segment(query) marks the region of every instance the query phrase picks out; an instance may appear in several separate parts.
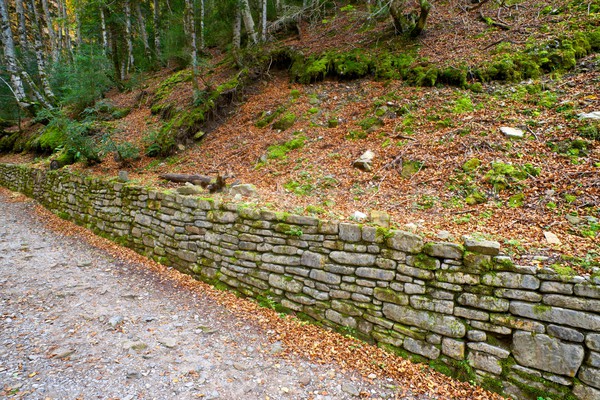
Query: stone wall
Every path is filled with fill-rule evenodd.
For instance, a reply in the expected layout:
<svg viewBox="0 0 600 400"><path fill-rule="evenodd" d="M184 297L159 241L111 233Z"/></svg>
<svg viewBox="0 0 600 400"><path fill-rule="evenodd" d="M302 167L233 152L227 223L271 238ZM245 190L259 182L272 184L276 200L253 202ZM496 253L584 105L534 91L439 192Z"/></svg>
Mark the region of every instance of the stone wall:
<svg viewBox="0 0 600 400"><path fill-rule="evenodd" d="M507 257L499 254L499 243L466 239L462 245L450 243L424 243L421 237L412 233L275 212L238 204L221 203L216 200L161 192L142 187L80 176L66 172L47 172L19 166L0 164L0 185L25 193L62 217L70 219L139 252L197 278L254 298L266 299L297 315L363 338L404 356L428 363L440 371L468 380L473 379L489 389L521 399L553 398L600 400L600 280L561 275L550 269L516 265Z"/></svg>

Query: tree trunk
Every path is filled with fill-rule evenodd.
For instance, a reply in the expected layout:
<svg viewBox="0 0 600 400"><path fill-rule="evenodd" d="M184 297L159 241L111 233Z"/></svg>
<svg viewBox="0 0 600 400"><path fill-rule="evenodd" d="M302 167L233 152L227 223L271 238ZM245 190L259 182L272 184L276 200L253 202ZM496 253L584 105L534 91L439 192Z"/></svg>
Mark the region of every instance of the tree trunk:
<svg viewBox="0 0 600 400"><path fill-rule="evenodd" d="M261 41L265 42L267 37L266 38L267 28L267 0L261 0L262 2L261 15Z"/></svg>
<svg viewBox="0 0 600 400"><path fill-rule="evenodd" d="M148 34L147 34L145 21L141 10L140 1L136 2L136 12L138 20L139 28L144 47L144 52L146 57L149 58L151 57L151 52L148 40Z"/></svg>
<svg viewBox="0 0 600 400"><path fill-rule="evenodd" d="M134 66L134 58L133 49L132 34L131 15L130 0L125 0L124 8L125 16L125 36L127 51L127 61L125 71L127 75Z"/></svg>
<svg viewBox="0 0 600 400"><path fill-rule="evenodd" d="M160 11L159 0L153 0L154 7L153 14L154 35L154 39L155 53L158 61L160 62L161 58L160 30Z"/></svg>
<svg viewBox="0 0 600 400"><path fill-rule="evenodd" d="M242 17L246 31L253 45L258 43L257 34L255 30L255 25L252 17L248 0L240 0L240 6Z"/></svg>
<svg viewBox="0 0 600 400"><path fill-rule="evenodd" d="M241 46L241 15L240 8L236 6L236 9L233 27L233 47L235 50L239 50Z"/></svg>
<svg viewBox="0 0 600 400"><path fill-rule="evenodd" d="M46 58L44 51L41 33L41 18L35 3L35 0L29 0L28 5L30 12L31 23L34 39L34 48L36 57L38 73L44 92L49 101L54 104L56 99L49 82L46 70Z"/></svg>
<svg viewBox="0 0 600 400"><path fill-rule="evenodd" d="M4 57L6 64L6 69L10 76L11 85L11 89L20 107L26 109L31 106L31 102L27 99L23 83L19 74L13 36L9 18L7 4L5 0L0 0L0 15L2 34L2 39L4 51Z"/></svg>
<svg viewBox="0 0 600 400"><path fill-rule="evenodd" d="M426 0L420 0L420 15L418 20L415 26L411 32L411 35L414 37L419 36L425 27L429 12L431 8L431 4Z"/></svg>
<svg viewBox="0 0 600 400"><path fill-rule="evenodd" d="M81 22L79 14L79 12L77 12L75 13L76 23L76 44L78 48L80 48L82 43L81 30Z"/></svg>
<svg viewBox="0 0 600 400"><path fill-rule="evenodd" d="M73 50L70 31L68 15L67 10L67 6L65 0L59 0L62 24L63 28L64 36L64 48L67 54L72 61L73 58Z"/></svg>
<svg viewBox="0 0 600 400"><path fill-rule="evenodd" d="M15 0L15 9L17 16L17 27L19 42L22 54L27 54L30 48L29 43L27 39L26 28L26 21L24 9L22 0Z"/></svg>
<svg viewBox="0 0 600 400"><path fill-rule="evenodd" d="M189 35L191 39L191 46L192 68L192 82L195 93L199 92L198 78L197 74L198 58L198 53L196 37L195 4L195 0L185 0L185 6L184 19L186 23Z"/></svg>
<svg viewBox="0 0 600 400"><path fill-rule="evenodd" d="M42 6L44 13L45 20L47 25L47 28L49 39L51 49L52 59L54 63L57 63L59 59L59 51L57 41L57 36L56 32L54 28L52 17L50 12L48 4L48 0L41 0Z"/></svg>
<svg viewBox="0 0 600 400"><path fill-rule="evenodd" d="M199 0L200 11L200 27L199 31L200 49L203 50L205 49L205 36L204 32L205 28L205 0Z"/></svg>
<svg viewBox="0 0 600 400"><path fill-rule="evenodd" d="M106 19L105 10L104 6L101 6L100 10L101 24L102 33L103 47L103 51L105 55L108 55L110 51L109 52L110 48L108 38L108 33L106 23Z"/></svg>

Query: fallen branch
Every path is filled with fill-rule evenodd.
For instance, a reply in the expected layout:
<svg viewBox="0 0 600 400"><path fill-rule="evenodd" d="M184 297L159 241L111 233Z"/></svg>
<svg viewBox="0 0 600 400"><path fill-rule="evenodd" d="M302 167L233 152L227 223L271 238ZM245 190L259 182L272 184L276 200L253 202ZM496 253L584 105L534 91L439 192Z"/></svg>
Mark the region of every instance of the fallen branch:
<svg viewBox="0 0 600 400"><path fill-rule="evenodd" d="M482 12L480 10L480 19L486 24L498 27L504 30L509 30L513 28L511 26L507 24L493 19L494 18L484 16Z"/></svg>
<svg viewBox="0 0 600 400"><path fill-rule="evenodd" d="M208 186L212 180L212 178L208 176L201 175L179 174L170 173L166 174L162 174L158 176L161 178L172 182L183 183L190 183L204 187Z"/></svg>

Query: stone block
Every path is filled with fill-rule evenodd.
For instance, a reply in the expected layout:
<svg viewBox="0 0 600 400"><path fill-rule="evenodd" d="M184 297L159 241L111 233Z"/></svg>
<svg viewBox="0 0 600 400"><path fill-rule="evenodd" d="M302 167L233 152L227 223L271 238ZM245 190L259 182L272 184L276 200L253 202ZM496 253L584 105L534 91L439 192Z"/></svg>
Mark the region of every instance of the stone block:
<svg viewBox="0 0 600 400"><path fill-rule="evenodd" d="M513 289L524 289L535 290L539 288L540 284L540 280L534 276L508 272L496 272L492 273L489 273L482 276L482 283L486 285L499 287Z"/></svg>
<svg viewBox="0 0 600 400"><path fill-rule="evenodd" d="M351 253L338 251L332 251L329 255L331 259L335 262L345 265L362 266L371 266L375 264L376 257L374 255L370 254Z"/></svg>
<svg viewBox="0 0 600 400"><path fill-rule="evenodd" d="M331 273L319 270L312 270L310 273L309 277L318 281L330 284L336 285L341 283L341 277L338 275Z"/></svg>
<svg viewBox="0 0 600 400"><path fill-rule="evenodd" d="M499 312L503 312L508 311L510 304L507 300L490 296L471 294L473 293L462 293L458 298L458 303L465 306Z"/></svg>
<svg viewBox="0 0 600 400"><path fill-rule="evenodd" d="M301 256L300 263L301 265L313 268L322 269L325 262L325 256L321 254L308 251L304 251Z"/></svg>
<svg viewBox="0 0 600 400"><path fill-rule="evenodd" d="M600 390L594 389L595 388L579 383L575 383L573 390L573 394L580 400L596 400L600 399Z"/></svg>
<svg viewBox="0 0 600 400"><path fill-rule="evenodd" d="M491 354L501 359L506 359L511 354L508 350L482 342L471 342L467 344L468 348L472 350L481 352Z"/></svg>
<svg viewBox="0 0 600 400"><path fill-rule="evenodd" d="M461 246L457 244L452 243L440 242L436 242L432 243L428 243L424 246L423 251L426 254L430 256L445 259L450 259L457 260L462 259L463 254L463 250Z"/></svg>
<svg viewBox="0 0 600 400"><path fill-rule="evenodd" d="M464 237L464 245L467 250L472 252L486 255L495 256L499 254L500 247L499 243L495 241L483 240L479 240L469 237Z"/></svg>
<svg viewBox="0 0 600 400"><path fill-rule="evenodd" d="M376 299L384 302L397 304L402 305L408 305L409 299L407 295L403 293L400 293L389 288L374 288L373 294Z"/></svg>
<svg viewBox="0 0 600 400"><path fill-rule="evenodd" d="M470 323L472 328L497 333L503 335L509 335L512 333L512 329L502 326L497 326L497 325L482 321L471 321Z"/></svg>
<svg viewBox="0 0 600 400"><path fill-rule="evenodd" d="M337 311L343 314L351 316L360 316L364 313L363 312L360 308L356 307L349 302L345 302L338 300L333 300L331 303L332 308Z"/></svg>
<svg viewBox="0 0 600 400"><path fill-rule="evenodd" d="M584 335L580 332L576 330L569 328L561 326L550 324L552 325L548 325L547 330L548 335L564 340L580 343L584 341Z"/></svg>
<svg viewBox="0 0 600 400"><path fill-rule="evenodd" d="M356 276L360 277L383 281L392 281L395 276L395 272L388 270L383 270L376 268L370 268L362 267L356 269Z"/></svg>
<svg viewBox="0 0 600 400"><path fill-rule="evenodd" d="M479 275L471 274L460 272L448 271L443 270L439 271L436 271L436 277L439 281L452 283L456 284L467 285L476 285L480 283L480 279Z"/></svg>
<svg viewBox="0 0 600 400"><path fill-rule="evenodd" d="M487 335L485 332L476 330L469 330L467 334L467 338L472 341L477 342L483 342L487 340Z"/></svg>
<svg viewBox="0 0 600 400"><path fill-rule="evenodd" d="M426 310L444 314L453 314L454 308L454 302L445 300L430 299L430 298L422 296L410 296L410 302L411 306L417 309Z"/></svg>
<svg viewBox="0 0 600 400"><path fill-rule="evenodd" d="M465 342L448 338L442 338L442 353L448 356L457 360L463 360L465 357Z"/></svg>
<svg viewBox="0 0 600 400"><path fill-rule="evenodd" d="M289 276L279 275L275 274L271 274L269 277L269 285L278 289L284 290L284 291L292 293L298 293L302 292L302 288L304 285L300 282L296 280Z"/></svg>
<svg viewBox="0 0 600 400"><path fill-rule="evenodd" d="M438 333L445 336L457 338L463 337L466 333L465 325L453 316L444 315L426 311L416 310L410 307L395 304L385 303L382 309L384 315L388 318L406 325L418 327L427 330Z"/></svg>
<svg viewBox="0 0 600 400"><path fill-rule="evenodd" d="M489 321L489 313L483 311L460 307L455 307L454 312L455 316L472 320Z"/></svg>
<svg viewBox="0 0 600 400"><path fill-rule="evenodd" d="M357 320L353 317L349 316L345 316L340 313L336 311L328 308L325 312L325 318L341 326L355 329L357 326Z"/></svg>
<svg viewBox="0 0 600 400"><path fill-rule="evenodd" d="M577 296L589 297L593 298L600 299L600 285L597 285L589 283L582 283L574 285L574 291Z"/></svg>
<svg viewBox="0 0 600 400"><path fill-rule="evenodd" d="M567 295L573 294L573 284L568 283L564 283L552 281L545 281L541 283L540 292L546 293L569 294Z"/></svg>
<svg viewBox="0 0 600 400"><path fill-rule="evenodd" d="M411 267L407 265L403 264L398 264L397 269L398 272L404 275L415 277L421 279L430 280L434 278L434 271L425 270L418 268Z"/></svg>
<svg viewBox="0 0 600 400"><path fill-rule="evenodd" d="M279 255L269 254L271 253L266 253L262 255L262 261L268 263L272 263L287 266L295 266L300 265L300 257L296 256Z"/></svg>
<svg viewBox="0 0 600 400"><path fill-rule="evenodd" d="M586 366L583 366L577 376L583 382L600 390L600 369Z"/></svg>
<svg viewBox="0 0 600 400"><path fill-rule="evenodd" d="M408 337L404 339L403 347L407 350L413 353L418 354L431 359L437 359L440 354L440 350L433 345L425 342Z"/></svg>
<svg viewBox="0 0 600 400"><path fill-rule="evenodd" d="M404 286L404 292L408 294L423 294L426 292L426 288L424 285L420 285L412 283L405 283Z"/></svg>
<svg viewBox="0 0 600 400"><path fill-rule="evenodd" d="M600 334L589 333L586 337L585 343L589 349L597 351L600 351Z"/></svg>
<svg viewBox="0 0 600 400"><path fill-rule="evenodd" d="M516 301L512 301L510 307L510 312L515 315L522 316L527 318L580 328L587 329L593 331L600 331L600 315L555 307L535 305Z"/></svg>
<svg viewBox="0 0 600 400"><path fill-rule="evenodd" d="M553 306L577 310L597 312L600 312L600 300L582 298L566 296L558 294L549 294L543 296L543 303Z"/></svg>
<svg viewBox="0 0 600 400"><path fill-rule="evenodd" d="M474 351L470 351L467 358L470 365L474 368L489 372L499 376L502 372L502 366L500 360L496 357L490 354L481 352Z"/></svg>
<svg viewBox="0 0 600 400"><path fill-rule="evenodd" d="M538 293L533 292L529 291L514 289L496 289L494 292L495 295L499 297L519 300L533 302L540 302L543 296Z"/></svg>
<svg viewBox="0 0 600 400"><path fill-rule="evenodd" d="M421 252L424 245L423 241L421 237L415 234L408 232L392 230L392 235L387 241L387 245L391 248L395 250L399 250L403 252L414 254Z"/></svg>
<svg viewBox="0 0 600 400"><path fill-rule="evenodd" d="M517 331L513 336L513 354L518 363L521 365L552 373L574 377L583 362L584 352L583 346L579 345L565 343L544 334L534 334L529 332Z"/></svg>
<svg viewBox="0 0 600 400"><path fill-rule="evenodd" d="M519 318L509 314L492 314L490 317L490 322L495 325L506 326L511 328L533 332L538 333L545 333L545 326L541 323L531 320Z"/></svg>
<svg viewBox="0 0 600 400"><path fill-rule="evenodd" d="M586 364L596 368L600 368L600 353L596 352L590 352L590 353L586 361Z"/></svg>
<svg viewBox="0 0 600 400"><path fill-rule="evenodd" d="M362 238L362 233L361 226L355 224L341 223L339 225L339 236L340 240L348 242L359 242Z"/></svg>

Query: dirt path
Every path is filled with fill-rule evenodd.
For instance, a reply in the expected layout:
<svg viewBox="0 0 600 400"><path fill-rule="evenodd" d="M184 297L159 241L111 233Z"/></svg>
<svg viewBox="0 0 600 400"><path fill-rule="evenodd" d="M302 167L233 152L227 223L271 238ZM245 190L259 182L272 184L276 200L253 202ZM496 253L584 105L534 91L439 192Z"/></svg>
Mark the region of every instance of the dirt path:
<svg viewBox="0 0 600 400"><path fill-rule="evenodd" d="M62 237L49 230L34 212L35 206L31 201L12 201L0 191L0 397L34 399L280 399L317 399L386 398L429 399L429 396L401 396L393 381L382 379L365 379L350 371L343 372L331 365L319 365L294 356L280 357L285 345L267 342L265 331L251 323L240 319L208 297L181 287L142 265L116 259L105 251L91 246L74 237Z"/></svg>

